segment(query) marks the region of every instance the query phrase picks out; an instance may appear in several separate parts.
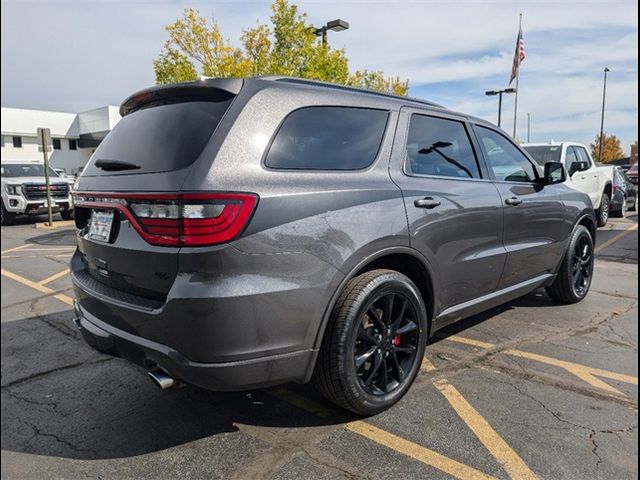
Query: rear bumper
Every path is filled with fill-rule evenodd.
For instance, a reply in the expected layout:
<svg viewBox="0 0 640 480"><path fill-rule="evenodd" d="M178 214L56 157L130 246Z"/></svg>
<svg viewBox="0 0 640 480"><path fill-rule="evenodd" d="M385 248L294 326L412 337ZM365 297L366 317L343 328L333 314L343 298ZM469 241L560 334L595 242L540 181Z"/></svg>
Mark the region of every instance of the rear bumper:
<svg viewBox="0 0 640 480"><path fill-rule="evenodd" d="M75 301L75 322L86 342L95 349L106 354L123 358L148 370L153 370L160 367L176 379L185 383L216 391L234 391L261 388L290 381L303 381L309 370L313 368L317 354L317 350L306 350L239 361L212 363L193 362L184 357L181 353L165 345L137 336L114 327L102 321L90 314Z"/></svg>

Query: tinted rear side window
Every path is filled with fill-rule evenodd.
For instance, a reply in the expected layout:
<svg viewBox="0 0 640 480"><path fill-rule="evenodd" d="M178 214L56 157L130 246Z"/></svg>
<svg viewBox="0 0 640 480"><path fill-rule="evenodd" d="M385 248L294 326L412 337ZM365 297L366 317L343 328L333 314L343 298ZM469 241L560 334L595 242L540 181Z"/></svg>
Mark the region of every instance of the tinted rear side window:
<svg viewBox="0 0 640 480"><path fill-rule="evenodd" d="M370 109L341 107L309 107L292 112L285 120L278 131L269 149L265 162L266 166L273 168L317 170L355 170L365 168L371 165L377 156L383 137L388 117L388 111Z"/></svg>
<svg viewBox="0 0 640 480"><path fill-rule="evenodd" d="M407 143L407 156L405 166L405 172L409 175L427 175L463 178L480 178L477 160L464 124L458 121L416 114L412 115Z"/></svg>
<svg viewBox="0 0 640 480"><path fill-rule="evenodd" d="M221 101L193 101L156 106L139 110L127 115L118 122L114 128L100 144L93 156L83 175L104 175L159 172L177 170L191 165L201 154L230 104L232 99ZM120 172L104 171L94 166L96 160L111 160L131 163L139 166L139 169L125 170Z"/></svg>

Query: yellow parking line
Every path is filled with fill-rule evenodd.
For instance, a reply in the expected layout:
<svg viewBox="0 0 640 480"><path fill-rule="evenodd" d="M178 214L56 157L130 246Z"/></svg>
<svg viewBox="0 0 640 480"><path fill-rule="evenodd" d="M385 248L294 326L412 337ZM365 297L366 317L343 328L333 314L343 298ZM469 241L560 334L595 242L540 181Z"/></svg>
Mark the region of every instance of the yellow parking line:
<svg viewBox="0 0 640 480"><path fill-rule="evenodd" d="M426 448L388 432L363 421L354 421L345 425L346 429L360 435L381 445L426 464L430 465L439 470L454 477L461 479L484 479L486 480L494 478L480 471L442 455L436 452Z"/></svg>
<svg viewBox="0 0 640 480"><path fill-rule="evenodd" d="M537 477L520 457L498 434L491 426L466 400L455 387L445 380L440 380L434 383L434 384L447 400L461 418L513 479L536 479Z"/></svg>
<svg viewBox="0 0 640 480"><path fill-rule="evenodd" d="M357 420L345 424L344 429L356 433L385 447L424 463L462 480L490 479L494 478L473 468L419 445L373 426L363 421ZM322 418L330 417L336 413L333 409L322 404L291 391L284 387L275 387L268 390L270 394L288 403Z"/></svg>
<svg viewBox="0 0 640 480"><path fill-rule="evenodd" d="M431 361L426 358L428 357L423 357L422 363L421 365L421 369L427 372L434 371L436 370L436 368Z"/></svg>
<svg viewBox="0 0 640 480"><path fill-rule="evenodd" d="M360 420L345 423L344 429L358 434L385 447L435 468L449 475L464 480L491 479L494 478L476 469ZM454 408L458 414L472 430L489 451L503 466L512 478L527 479L533 479L537 478L524 462L462 396L458 391L444 380L440 380L436 386ZM270 394L286 402L320 417L328 417L335 414L334 410L314 401L282 387L276 387L268 390ZM425 371L435 371L436 367L424 356L421 367Z"/></svg>
<svg viewBox="0 0 640 480"><path fill-rule="evenodd" d="M49 294L55 293L55 291L49 288L39 284L19 275L4 269L0 269L0 273L5 276L17 282L29 287L42 293ZM69 305L73 305L73 299L65 294L54 294L53 297Z"/></svg>
<svg viewBox="0 0 640 480"><path fill-rule="evenodd" d="M15 247L1 251L0 254L3 254L11 252L20 250L29 247L27 246L31 246L28 244L23 244L23 245L16 247Z"/></svg>
<svg viewBox="0 0 640 480"><path fill-rule="evenodd" d="M525 351L511 349L501 352L508 355L531 360L562 368L586 382L597 388L620 395L625 394L595 377L602 377L635 385L638 385L638 377L627 375L601 369L579 364ZM455 342L485 349L494 348L494 344L457 336L446 337L449 340Z"/></svg>
<svg viewBox="0 0 640 480"><path fill-rule="evenodd" d="M635 224L626 229L600 245L595 249L595 253L599 253L600 251L616 242L623 237L633 231L638 229L638 225L636 222Z"/></svg>
<svg viewBox="0 0 640 480"><path fill-rule="evenodd" d="M515 350L507 350L505 353L509 355L532 360L562 368L597 388L603 389L616 394L623 395L623 393L594 377L596 376L604 377L614 380L637 385L638 381L637 377L617 373L590 367L537 354Z"/></svg>
<svg viewBox="0 0 640 480"><path fill-rule="evenodd" d="M52 275L39 282L38 281L38 285L45 285L55 280L68 274L70 269L66 269L62 271Z"/></svg>
<svg viewBox="0 0 640 480"><path fill-rule="evenodd" d="M487 449L498 461L513 479L537 479L536 475L519 456L499 435L491 426L466 400L455 387L450 384L445 378L434 382L434 386L439 390L460 417ZM435 371L436 367L424 356L421 368L426 371Z"/></svg>

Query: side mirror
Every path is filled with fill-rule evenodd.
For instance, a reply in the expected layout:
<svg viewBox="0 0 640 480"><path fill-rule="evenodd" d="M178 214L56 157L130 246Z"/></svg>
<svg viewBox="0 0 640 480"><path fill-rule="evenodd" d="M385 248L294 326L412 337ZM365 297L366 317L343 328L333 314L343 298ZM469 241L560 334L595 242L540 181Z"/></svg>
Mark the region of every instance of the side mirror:
<svg viewBox="0 0 640 480"><path fill-rule="evenodd" d="M547 162L544 166L544 185L551 185L565 182L567 178L566 172L563 164L559 162ZM587 162L580 162L583 163Z"/></svg>
<svg viewBox="0 0 640 480"><path fill-rule="evenodd" d="M571 176L577 172L588 170L589 166L588 162L583 161L579 161L577 162L573 162L570 169L569 174Z"/></svg>

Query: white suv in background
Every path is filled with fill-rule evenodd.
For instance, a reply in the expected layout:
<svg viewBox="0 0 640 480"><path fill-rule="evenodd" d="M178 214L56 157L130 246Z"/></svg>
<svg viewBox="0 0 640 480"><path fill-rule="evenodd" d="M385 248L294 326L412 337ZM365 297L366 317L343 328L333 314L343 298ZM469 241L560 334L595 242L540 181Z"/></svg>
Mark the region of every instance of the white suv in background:
<svg viewBox="0 0 640 480"><path fill-rule="evenodd" d="M572 142L552 142L548 143L534 143L524 144L523 147L536 162L543 167L546 162L560 162L564 164L567 171L567 184L576 190L586 193L590 198L597 215L599 227L605 226L609 218L613 184L613 168L608 166L598 167L593 160L587 148L583 144Z"/></svg>

